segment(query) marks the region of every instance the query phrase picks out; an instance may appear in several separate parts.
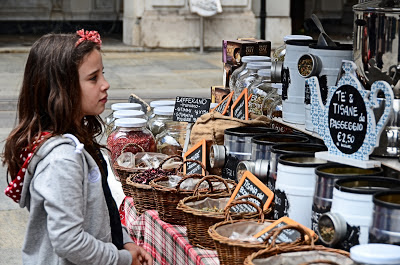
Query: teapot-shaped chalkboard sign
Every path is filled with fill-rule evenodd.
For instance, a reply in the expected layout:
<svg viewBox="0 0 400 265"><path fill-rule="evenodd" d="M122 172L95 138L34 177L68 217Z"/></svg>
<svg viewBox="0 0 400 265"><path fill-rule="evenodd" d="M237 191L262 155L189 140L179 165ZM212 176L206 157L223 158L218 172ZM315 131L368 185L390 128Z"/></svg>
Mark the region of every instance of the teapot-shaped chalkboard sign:
<svg viewBox="0 0 400 265"><path fill-rule="evenodd" d="M355 62L343 60L341 68L342 69L337 86L329 86L328 97L326 105L322 102L318 80L315 76L306 80L306 86L310 87L311 97L311 113L313 124L324 141L329 151L327 152L316 153L316 157L324 158L328 160L346 164L350 164L365 168L380 166L380 162L368 160L370 154L379 143L380 134L387 122L392 110L393 94L391 86L386 81L375 81L371 87L371 91L365 90L357 78L355 70L356 70ZM384 112L377 123L374 118L373 109L379 106L377 98L380 91L382 91L385 97L385 105Z"/></svg>

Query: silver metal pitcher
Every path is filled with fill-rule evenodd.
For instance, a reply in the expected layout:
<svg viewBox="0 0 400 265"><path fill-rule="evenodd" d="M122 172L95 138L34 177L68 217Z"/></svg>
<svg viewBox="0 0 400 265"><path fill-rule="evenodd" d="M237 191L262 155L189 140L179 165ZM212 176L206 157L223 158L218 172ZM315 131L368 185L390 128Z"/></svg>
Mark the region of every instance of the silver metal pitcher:
<svg viewBox="0 0 400 265"><path fill-rule="evenodd" d="M357 67L357 74L366 89L369 89L373 82L379 80L383 80L387 82L392 86L394 94L393 112L390 117L388 123L380 135L379 146L374 149L372 155L388 157L400 157L400 70L400 4L396 1L389 6L386 1L367 1L353 6L354 17L353 59ZM382 108L374 109L375 118L379 118L381 114ZM383 102L380 106L384 106L384 99L379 99Z"/></svg>

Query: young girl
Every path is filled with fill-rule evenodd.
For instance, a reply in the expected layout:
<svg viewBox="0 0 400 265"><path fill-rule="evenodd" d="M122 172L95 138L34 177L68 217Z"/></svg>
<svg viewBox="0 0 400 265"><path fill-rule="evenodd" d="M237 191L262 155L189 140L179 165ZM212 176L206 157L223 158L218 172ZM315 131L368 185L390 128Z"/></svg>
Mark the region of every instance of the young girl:
<svg viewBox="0 0 400 265"><path fill-rule="evenodd" d="M81 30L74 34L49 34L42 37L32 45L26 64L18 108L19 123L6 140L3 163L7 166L12 180L5 193L22 207L26 207L30 213L25 241L22 250L24 264L153 264L151 256L142 248L134 244L125 227L121 227L118 210L107 183L107 166L100 152L101 146L94 140L102 131L102 124L99 116L105 108L109 86L103 75L103 65L100 51L101 41L98 32Z"/></svg>

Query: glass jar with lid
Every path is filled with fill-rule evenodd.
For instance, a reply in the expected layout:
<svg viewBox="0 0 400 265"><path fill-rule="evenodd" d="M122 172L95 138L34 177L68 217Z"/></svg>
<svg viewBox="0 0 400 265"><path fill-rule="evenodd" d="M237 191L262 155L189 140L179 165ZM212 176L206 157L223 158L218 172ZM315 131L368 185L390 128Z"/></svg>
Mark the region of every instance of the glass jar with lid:
<svg viewBox="0 0 400 265"><path fill-rule="evenodd" d="M116 160L121 154L121 153L128 152L135 154L139 152L156 152L156 145L154 136L152 134L146 127L147 120L139 118L122 118L115 120L116 129L107 137L107 146L110 151L110 155L111 165L113 165Z"/></svg>
<svg viewBox="0 0 400 265"><path fill-rule="evenodd" d="M147 126L153 134L155 137L160 133L166 129L165 123L173 121L173 118L174 106L163 106L161 107L157 107L153 109L154 117L150 118L147 124Z"/></svg>
<svg viewBox="0 0 400 265"><path fill-rule="evenodd" d="M237 79L247 71L246 67L247 63L252 62L271 62L271 58L266 56L245 56L241 58L242 65L236 69L234 71L231 76L229 80L229 89L232 91L234 91L234 87L235 87Z"/></svg>
<svg viewBox="0 0 400 265"><path fill-rule="evenodd" d="M187 122L177 122L173 121L171 122L166 122L165 127L166 129L157 135L156 138L157 152L162 153L168 155L182 155L184 145L186 136Z"/></svg>
<svg viewBox="0 0 400 265"><path fill-rule="evenodd" d="M142 118L147 120L147 116L145 114L142 110L118 110L114 112L113 111L113 116L111 120L110 119L106 130L106 134L107 136L113 131L116 129L115 122L116 119L123 118Z"/></svg>
<svg viewBox="0 0 400 265"><path fill-rule="evenodd" d="M157 107L168 106L175 106L175 100L154 100L156 101L151 101L150 104L151 110L146 114L149 119L151 119L155 115L153 110Z"/></svg>
<svg viewBox="0 0 400 265"><path fill-rule="evenodd" d="M119 102L120 103L115 103L111 105L111 112L107 117L106 115L105 122L106 132L107 136L108 136L112 129L114 125L115 118L114 117L114 113L115 111L124 110L142 110L142 106L141 105L137 103L133 103Z"/></svg>
<svg viewBox="0 0 400 265"><path fill-rule="evenodd" d="M236 84L234 88L234 92L233 99L236 100L243 90L251 85L257 77L258 76L257 74L258 70L271 68L271 62L248 62L246 66L247 71L237 79Z"/></svg>

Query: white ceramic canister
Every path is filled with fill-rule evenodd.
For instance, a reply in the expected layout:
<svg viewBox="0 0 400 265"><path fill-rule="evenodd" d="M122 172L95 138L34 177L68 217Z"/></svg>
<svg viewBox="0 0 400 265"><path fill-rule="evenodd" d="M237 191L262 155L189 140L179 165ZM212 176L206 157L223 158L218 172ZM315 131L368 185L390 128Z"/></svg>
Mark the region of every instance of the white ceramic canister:
<svg viewBox="0 0 400 265"><path fill-rule="evenodd" d="M301 55L308 52L310 43L311 44L315 42L311 40L288 40L286 43L286 53L283 65L282 74L282 81L283 85L282 90L282 117L284 121L297 124L305 124L305 105L304 101L305 83L305 79L298 74L298 61Z"/></svg>
<svg viewBox="0 0 400 265"><path fill-rule="evenodd" d="M393 245L387 244L381 244L378 243L374 244L364 244L355 246L350 249L350 257L355 263L357 265L400 265L400 246Z"/></svg>
<svg viewBox="0 0 400 265"><path fill-rule="evenodd" d="M287 216L297 222L311 229L311 216L316 177L314 172L316 167L326 163L326 160L315 158L313 154L301 154L299 155L284 155L279 158L276 183L275 184L275 193L274 200L275 204L274 211L274 219L278 219L284 216Z"/></svg>
<svg viewBox="0 0 400 265"><path fill-rule="evenodd" d="M300 68L300 64L306 61L311 63L310 71L302 74L298 72L303 78L307 78L311 76L318 76L320 88L325 91L321 94L326 98L322 99L326 101L327 94L324 94L328 91L328 87L336 85L338 75L341 69L342 60L352 60L352 54L353 48L351 44L340 44L335 47L325 46L318 46L315 44L310 44L308 54L305 54L299 58L298 65L298 69ZM311 104L309 100L312 96L306 94L310 92L305 88L305 125L306 130L315 132L317 131L312 124L311 109Z"/></svg>
<svg viewBox="0 0 400 265"><path fill-rule="evenodd" d="M393 188L400 188L400 180L383 177L359 176L361 177L346 178L337 180L333 192L332 205L330 213L323 214L319 220L318 231L322 242L332 247L343 249L347 251L353 246L360 244L364 244L368 243L368 238L369 228L372 222L373 208L373 194L379 191L386 190ZM334 233L327 234L323 232L328 231L329 223L326 219L330 219L333 225L332 228Z"/></svg>

